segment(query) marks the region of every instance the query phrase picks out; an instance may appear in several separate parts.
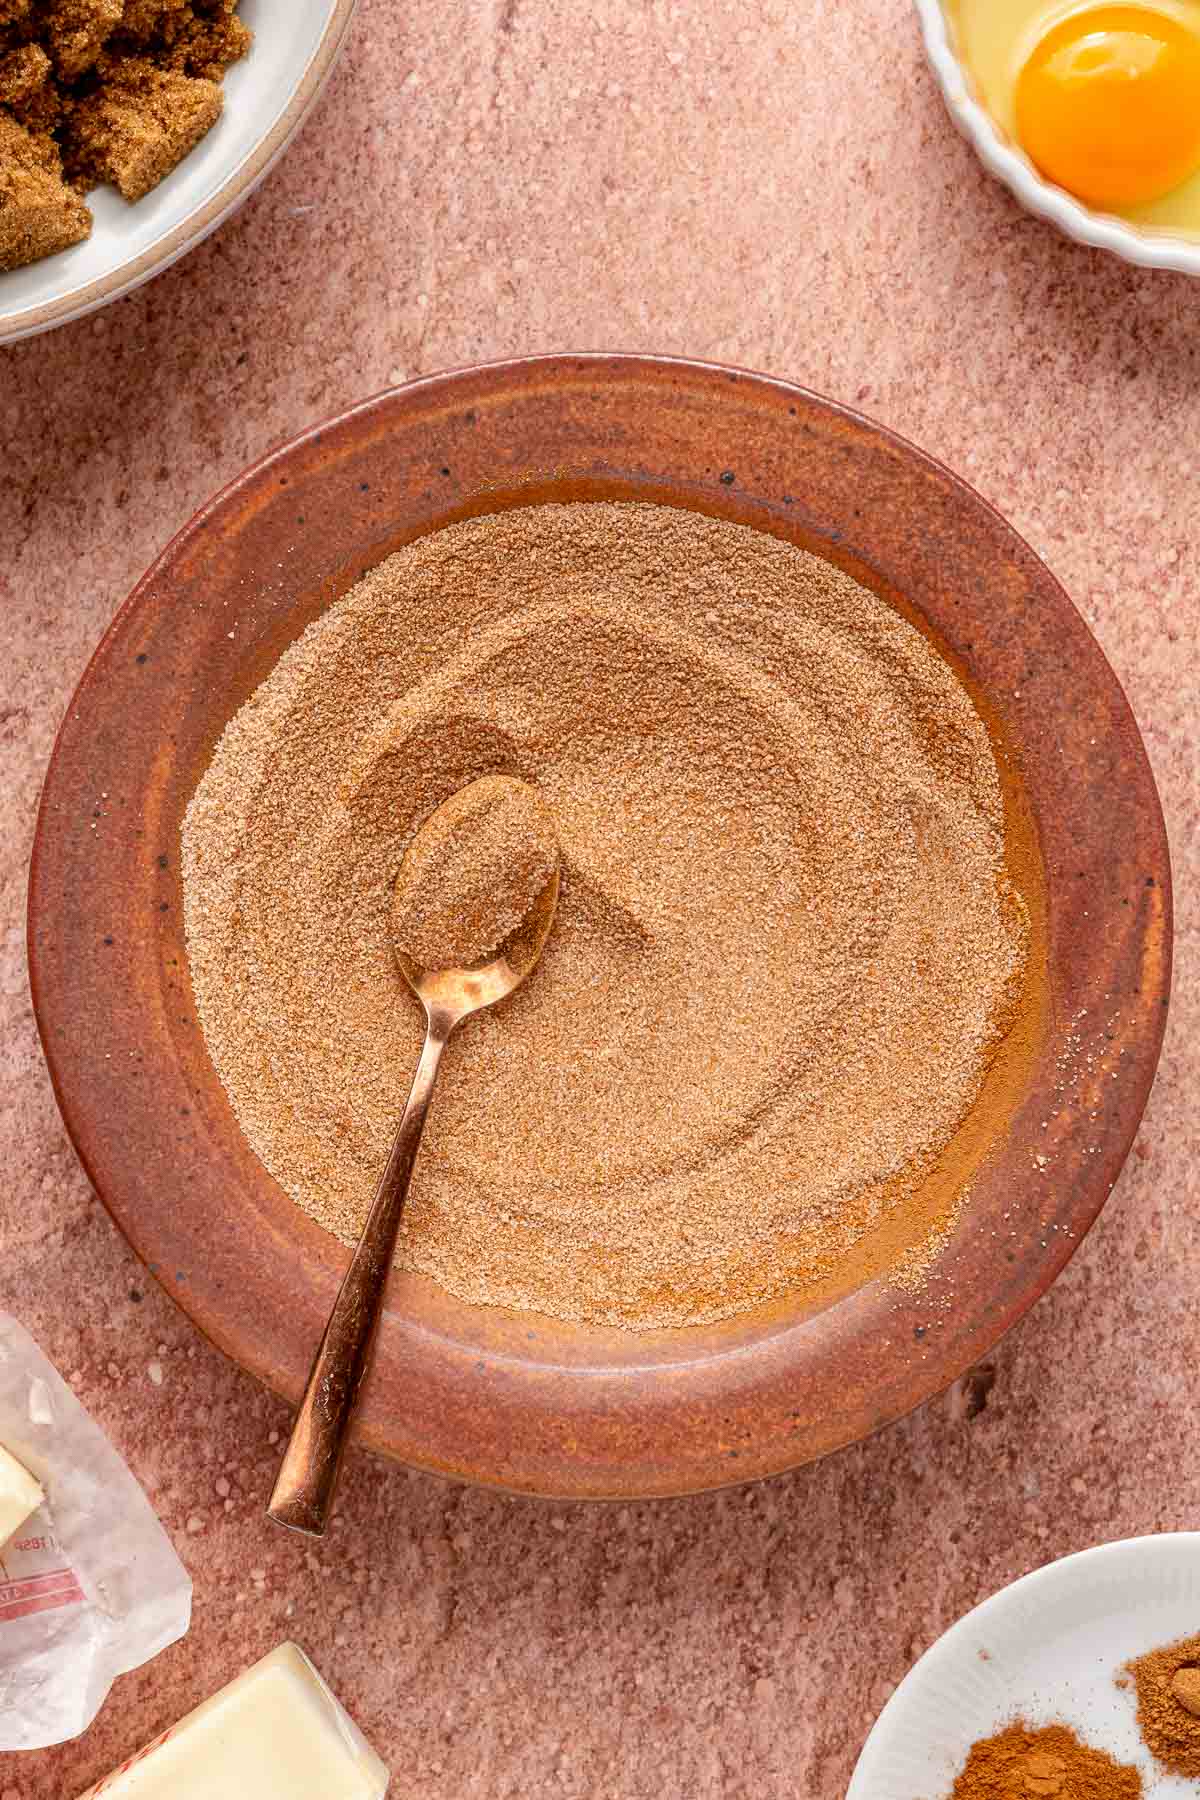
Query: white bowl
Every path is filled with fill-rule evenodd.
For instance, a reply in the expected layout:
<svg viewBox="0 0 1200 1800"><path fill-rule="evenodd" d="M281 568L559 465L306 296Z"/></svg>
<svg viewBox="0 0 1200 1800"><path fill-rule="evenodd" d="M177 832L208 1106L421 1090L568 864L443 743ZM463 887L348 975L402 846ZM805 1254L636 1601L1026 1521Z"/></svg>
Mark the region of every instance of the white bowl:
<svg viewBox="0 0 1200 1800"><path fill-rule="evenodd" d="M1200 275L1200 242L1142 229L1116 217L1091 210L1040 175L1026 156L1009 140L975 96L971 80L957 52L943 0L916 0L928 58L940 85L950 114L989 170L1001 180L1027 209L1052 223L1074 240L1105 250L1138 265Z"/></svg>
<svg viewBox="0 0 1200 1800"><path fill-rule="evenodd" d="M112 188L98 187L87 199L95 224L88 240L19 270L0 272L0 343L10 342L86 314L131 290L176 260L223 221L249 195L270 169L315 101L336 57L354 9L354 0L243 0L239 14L255 33L251 51L225 75L225 107L221 118L196 148L145 198L130 206Z"/></svg>
<svg viewBox="0 0 1200 1800"><path fill-rule="evenodd" d="M1064 1721L1087 1743L1143 1770L1147 1792L1156 1767L1137 1730L1133 1689L1117 1689L1115 1678L1126 1661L1200 1631L1200 1533L1187 1532L1124 1540L1064 1558L1022 1578L978 1606L945 1633L915 1665L880 1714L855 1769L846 1800L928 1800L948 1795L973 1743L1021 1716L1035 1725ZM1153 1790L1157 1800L1195 1793L1195 1785L1176 1777L1160 1777Z"/></svg>

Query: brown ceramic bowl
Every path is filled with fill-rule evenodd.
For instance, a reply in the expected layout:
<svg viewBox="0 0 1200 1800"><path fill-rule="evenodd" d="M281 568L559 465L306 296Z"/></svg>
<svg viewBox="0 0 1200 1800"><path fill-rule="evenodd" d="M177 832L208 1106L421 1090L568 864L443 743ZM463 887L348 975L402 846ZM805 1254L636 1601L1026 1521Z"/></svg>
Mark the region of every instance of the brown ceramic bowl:
<svg viewBox="0 0 1200 1800"><path fill-rule="evenodd" d="M1122 1166L1149 1092L1164 1028L1172 937L1168 853L1154 781L1122 689L1078 614L1032 550L974 493L935 463L878 426L784 382L666 358L543 358L432 378L367 402L261 461L204 509L164 552L113 622L71 702L48 773L34 851L30 905L31 980L42 1039L66 1124L93 1184L140 1255L212 1341L284 1396L296 1400L349 1253L296 1210L243 1142L197 1026L184 949L178 862L180 817L224 725L308 621L393 548L462 515L544 498L637 497L700 509L817 549L873 584L934 636L979 697L1007 772L1012 814L1027 826L1026 881L1039 926L1038 999L1015 1086L994 1116L949 1243L927 1281L909 1292L881 1274L712 1327L643 1337L466 1306L425 1280L396 1277L358 1424L364 1442L425 1470L529 1493L565 1496L662 1496L773 1474L860 1438L932 1396L981 1357L1048 1287L1098 1213Z"/></svg>

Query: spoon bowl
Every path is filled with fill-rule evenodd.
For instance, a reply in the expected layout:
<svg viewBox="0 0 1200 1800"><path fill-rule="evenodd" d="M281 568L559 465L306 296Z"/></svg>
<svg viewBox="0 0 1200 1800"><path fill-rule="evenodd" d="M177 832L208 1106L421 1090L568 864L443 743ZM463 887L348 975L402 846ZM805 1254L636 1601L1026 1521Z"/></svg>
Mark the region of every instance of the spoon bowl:
<svg viewBox="0 0 1200 1800"><path fill-rule="evenodd" d="M508 996L524 981L538 962L555 916L561 879L557 867L535 900L529 914L504 943L496 957L468 968L435 970L424 968L398 947L393 948L398 968L424 1007L431 1030L436 1019L448 1020L447 1035L464 1019Z"/></svg>

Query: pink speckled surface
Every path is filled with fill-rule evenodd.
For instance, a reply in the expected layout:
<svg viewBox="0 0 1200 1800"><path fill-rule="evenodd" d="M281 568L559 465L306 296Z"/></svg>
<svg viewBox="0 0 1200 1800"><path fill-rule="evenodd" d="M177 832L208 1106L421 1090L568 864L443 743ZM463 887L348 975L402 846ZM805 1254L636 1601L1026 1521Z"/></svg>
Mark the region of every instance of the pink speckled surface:
<svg viewBox="0 0 1200 1800"><path fill-rule="evenodd" d="M1021 1571L1098 1539L1198 1523L1200 1466L1193 1371L1200 1348L1199 1130L1198 840L1200 285L1124 267L1059 240L981 175L934 97L906 0L651 3L494 0L416 9L364 0L344 60L303 136L245 211L173 271L96 317L0 353L0 598L6 629L0 692L0 1146L6 1178L0 1225L0 1304L22 1317L107 1429L151 1494L196 1582L191 1636L118 1686L87 1736L53 1752L0 1760L0 1800L65 1800L286 1634L305 1645L390 1764L396 1796L587 1796L835 1800L875 1712L916 1655L963 1609ZM56 724L94 642L157 548L215 487L298 427L394 380L482 358L560 348L645 348L736 361L797 379L874 414L962 471L1030 538L1072 592L1128 688L1162 788L1178 880L1177 980L1165 1056L1134 1156L1098 1227L1052 1293L999 1350L985 1410L962 1387L866 1445L767 1486L682 1502L602 1508L544 1506L454 1489L353 1454L333 1535L313 1550L263 1520L286 1410L210 1349L143 1273L92 1195L63 1136L36 1040L24 969L23 891L36 799Z"/></svg>

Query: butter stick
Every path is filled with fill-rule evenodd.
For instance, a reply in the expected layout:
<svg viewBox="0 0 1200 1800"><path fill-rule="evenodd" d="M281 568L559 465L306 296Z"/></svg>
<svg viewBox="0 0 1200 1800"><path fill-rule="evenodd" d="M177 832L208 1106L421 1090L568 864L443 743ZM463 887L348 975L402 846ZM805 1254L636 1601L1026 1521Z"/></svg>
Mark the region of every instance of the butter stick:
<svg viewBox="0 0 1200 1800"><path fill-rule="evenodd" d="M253 1800L379 1800L388 1787L388 1771L300 1649L285 1642L79 1798L85 1800Z"/></svg>
<svg viewBox="0 0 1200 1800"><path fill-rule="evenodd" d="M0 1552L20 1527L42 1503L44 1496L40 1483L4 1447L0 1445Z"/></svg>

